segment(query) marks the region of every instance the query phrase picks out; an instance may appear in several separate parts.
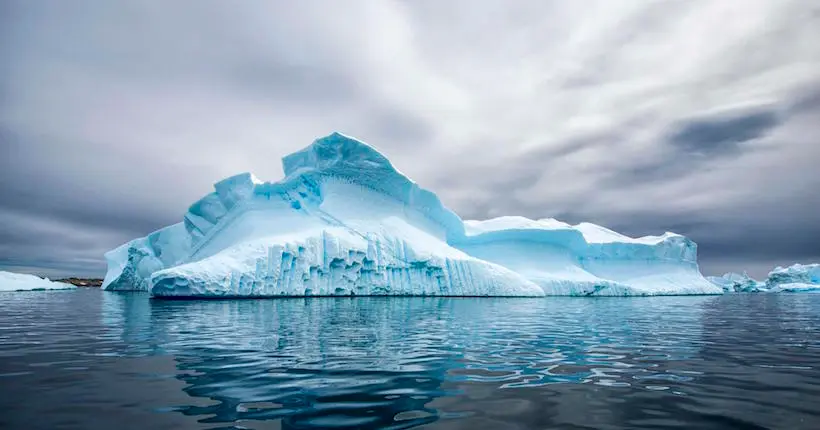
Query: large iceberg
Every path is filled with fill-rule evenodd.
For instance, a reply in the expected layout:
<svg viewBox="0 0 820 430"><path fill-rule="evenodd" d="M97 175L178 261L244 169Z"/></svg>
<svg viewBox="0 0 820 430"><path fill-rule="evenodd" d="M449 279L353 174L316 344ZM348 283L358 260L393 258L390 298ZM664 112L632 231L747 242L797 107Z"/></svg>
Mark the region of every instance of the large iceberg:
<svg viewBox="0 0 820 430"><path fill-rule="evenodd" d="M59 282L50 281L49 279L27 274L13 273L12 272L0 271L0 291L19 291L50 290L73 289L77 288L70 284Z"/></svg>
<svg viewBox="0 0 820 430"><path fill-rule="evenodd" d="M706 280L698 271L695 242L674 233L633 239L592 224L569 225L552 219L532 220L519 217L506 217L485 221L465 221L443 205L435 194L423 189L392 166L388 159L372 147L336 132L283 159L285 177L277 182L261 182L248 172L215 183L214 191L191 205L182 222L130 242L106 254L109 269L102 287L109 290L150 290L155 297L256 297L338 295L417 295L484 296L721 294L722 290Z"/></svg>

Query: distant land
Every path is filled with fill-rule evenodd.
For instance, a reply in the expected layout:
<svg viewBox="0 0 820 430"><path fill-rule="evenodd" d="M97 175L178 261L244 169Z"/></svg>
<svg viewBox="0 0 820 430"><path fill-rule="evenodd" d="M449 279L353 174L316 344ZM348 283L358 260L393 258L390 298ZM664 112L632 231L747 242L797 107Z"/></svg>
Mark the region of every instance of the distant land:
<svg viewBox="0 0 820 430"><path fill-rule="evenodd" d="M103 279L91 278L83 278L69 277L71 278L58 279L54 282L59 282L68 283L78 287L101 287Z"/></svg>

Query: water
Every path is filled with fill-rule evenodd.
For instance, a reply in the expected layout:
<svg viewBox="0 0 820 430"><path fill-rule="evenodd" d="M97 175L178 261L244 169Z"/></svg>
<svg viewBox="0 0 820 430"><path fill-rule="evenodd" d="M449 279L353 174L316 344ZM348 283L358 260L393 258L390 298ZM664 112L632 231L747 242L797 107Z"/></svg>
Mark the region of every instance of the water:
<svg viewBox="0 0 820 430"><path fill-rule="evenodd" d="M284 429L335 428L518 429L761 428L820 429L820 295L732 295L717 297L490 299L400 298L347 298L179 302L153 301L143 294L118 294L89 289L73 291L3 293L0 300L0 428L141 428L261 428Z"/></svg>

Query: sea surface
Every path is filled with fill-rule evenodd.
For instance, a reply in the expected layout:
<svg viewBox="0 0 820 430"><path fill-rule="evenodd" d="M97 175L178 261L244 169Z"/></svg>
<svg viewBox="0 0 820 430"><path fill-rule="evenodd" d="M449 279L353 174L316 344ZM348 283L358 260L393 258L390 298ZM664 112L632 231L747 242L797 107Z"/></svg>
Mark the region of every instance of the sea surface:
<svg viewBox="0 0 820 430"><path fill-rule="evenodd" d="M0 429L184 429L188 428L329 429L337 428L442 429L820 429L820 294L742 294L708 297L489 299L471 298L330 298L214 301L158 301L139 293L112 293L89 288L70 291L0 293Z"/></svg>

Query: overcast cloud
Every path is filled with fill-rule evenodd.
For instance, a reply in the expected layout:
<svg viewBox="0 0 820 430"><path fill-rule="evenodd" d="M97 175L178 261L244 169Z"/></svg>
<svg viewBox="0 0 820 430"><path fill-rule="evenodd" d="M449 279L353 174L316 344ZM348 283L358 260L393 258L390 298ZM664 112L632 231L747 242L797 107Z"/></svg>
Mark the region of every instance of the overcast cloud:
<svg viewBox="0 0 820 430"><path fill-rule="evenodd" d="M405 173L436 193L465 219L513 214L595 222L631 235L658 234L669 229L689 236L699 243L702 269L707 274L746 270L758 278L777 265L820 260L820 3L811 0L533 1L480 0L330 1L51 1L7 0L0 5L0 145L0 268L46 274L103 276L105 250L179 220L190 203L209 191L214 181L245 170L272 181L281 176L280 158L335 130L375 144Z"/></svg>

